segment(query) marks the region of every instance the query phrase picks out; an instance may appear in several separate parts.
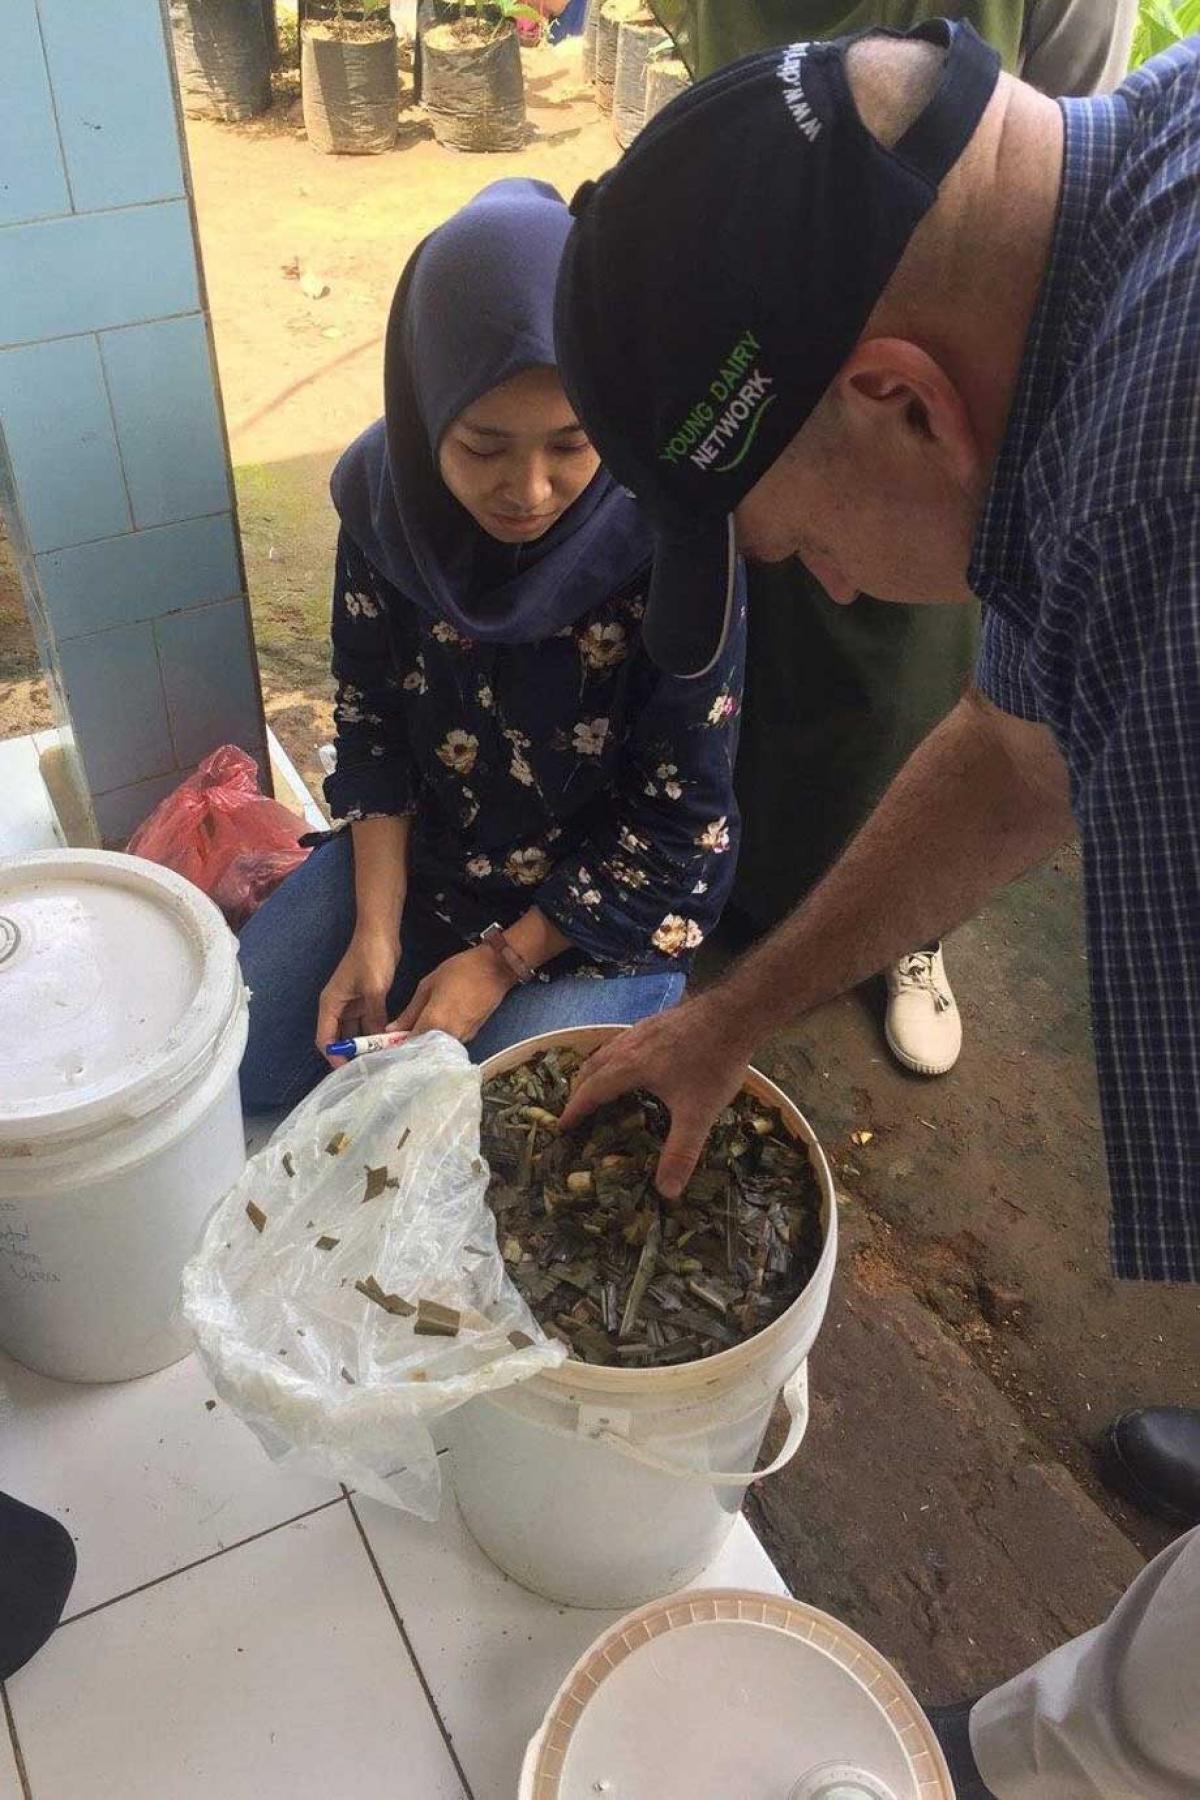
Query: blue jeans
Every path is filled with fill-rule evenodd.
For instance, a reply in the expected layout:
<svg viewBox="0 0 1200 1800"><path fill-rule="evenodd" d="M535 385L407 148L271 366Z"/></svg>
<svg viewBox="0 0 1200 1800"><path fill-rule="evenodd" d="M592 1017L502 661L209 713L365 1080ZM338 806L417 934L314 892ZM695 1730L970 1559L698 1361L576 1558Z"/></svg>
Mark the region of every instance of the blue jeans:
<svg viewBox="0 0 1200 1800"><path fill-rule="evenodd" d="M352 846L348 831L320 845L251 917L240 936L240 961L244 979L251 992L249 1035L240 1075L243 1106L249 1112L294 1106L329 1070L313 1046L319 996L349 944L355 922ZM600 1023L629 1023L677 1004L686 985L683 973L669 971L622 977L563 976L513 989L468 1045L471 1058L478 1063L526 1037L553 1030ZM389 1018L402 1011L422 977L465 946L452 930L422 907L419 896L410 893L401 930L401 959L388 1002Z"/></svg>

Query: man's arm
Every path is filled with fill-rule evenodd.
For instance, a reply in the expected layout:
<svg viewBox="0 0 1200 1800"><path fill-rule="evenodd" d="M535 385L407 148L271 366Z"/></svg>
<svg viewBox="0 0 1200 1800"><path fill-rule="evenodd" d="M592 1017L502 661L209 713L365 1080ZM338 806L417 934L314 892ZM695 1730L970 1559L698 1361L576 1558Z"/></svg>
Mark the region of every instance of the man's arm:
<svg viewBox="0 0 1200 1800"><path fill-rule="evenodd" d="M1072 831L1065 766L1046 728L1008 715L972 690L913 753L868 821L810 897L757 950L738 965L718 988L725 1020L743 1042L753 1042L891 964L912 945L930 942L978 911L988 896L1056 849Z"/></svg>
<svg viewBox="0 0 1200 1800"><path fill-rule="evenodd" d="M760 947L739 962L721 982L673 1012L658 1015L621 1036L590 1059L562 1122L568 1128L597 1105L635 1087L648 1087L665 1101L671 1111L672 1131L659 1166L658 1185L667 1197L678 1195L692 1172L713 1118L737 1091L754 1046L775 1029L870 976L917 944L929 942L974 913L993 892L1043 859L1072 833L1065 766L1046 728L1002 712L972 690L913 753L864 827L813 893Z"/></svg>

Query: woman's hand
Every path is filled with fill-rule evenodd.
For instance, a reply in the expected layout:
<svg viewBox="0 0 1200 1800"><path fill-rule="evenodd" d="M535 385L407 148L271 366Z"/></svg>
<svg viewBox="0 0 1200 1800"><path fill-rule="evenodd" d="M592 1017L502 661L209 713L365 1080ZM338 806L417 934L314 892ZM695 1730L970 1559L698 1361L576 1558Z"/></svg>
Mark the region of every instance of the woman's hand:
<svg viewBox="0 0 1200 1800"><path fill-rule="evenodd" d="M419 983L411 1000L391 1027L416 1034L439 1029L466 1043L471 1040L515 984L515 979L488 945L481 945L449 957Z"/></svg>
<svg viewBox="0 0 1200 1800"><path fill-rule="evenodd" d="M376 931L357 929L347 950L320 996L315 1042L319 1053L324 1056L326 1044L337 1039L383 1031L387 1022L387 1000L400 958L399 936L391 931ZM343 1059L327 1058L335 1068Z"/></svg>

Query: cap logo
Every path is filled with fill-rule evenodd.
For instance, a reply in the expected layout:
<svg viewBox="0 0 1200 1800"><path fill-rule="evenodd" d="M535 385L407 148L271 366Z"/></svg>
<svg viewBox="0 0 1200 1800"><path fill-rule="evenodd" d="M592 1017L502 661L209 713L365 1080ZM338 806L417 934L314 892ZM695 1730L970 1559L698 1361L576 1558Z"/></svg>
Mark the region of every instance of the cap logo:
<svg viewBox="0 0 1200 1800"><path fill-rule="evenodd" d="M776 397L773 380L755 360L762 347L754 333L746 329L727 354L704 396L697 400L659 452L659 460L673 466L687 458L697 469L719 473L736 468L748 453L764 413ZM732 455L719 463L716 459L726 447L741 439Z"/></svg>
<svg viewBox="0 0 1200 1800"><path fill-rule="evenodd" d="M783 87L785 104L799 130L811 143L820 135L822 125L804 96L803 81L803 67L806 54L811 47L811 42L798 42L788 46L785 50L777 71Z"/></svg>

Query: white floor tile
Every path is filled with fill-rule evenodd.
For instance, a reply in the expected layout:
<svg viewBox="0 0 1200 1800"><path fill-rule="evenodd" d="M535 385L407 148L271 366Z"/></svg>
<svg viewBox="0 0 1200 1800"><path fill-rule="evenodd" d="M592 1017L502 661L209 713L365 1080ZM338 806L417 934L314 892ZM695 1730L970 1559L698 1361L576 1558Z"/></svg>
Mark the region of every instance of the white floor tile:
<svg viewBox="0 0 1200 1800"><path fill-rule="evenodd" d="M6 856L59 848L63 842L53 804L42 780L37 747L33 736L0 740L0 852Z"/></svg>
<svg viewBox="0 0 1200 1800"><path fill-rule="evenodd" d="M788 1588L746 1519L743 1515L738 1520L728 1540L701 1580L693 1585L715 1587L744 1587L756 1592L788 1594Z"/></svg>
<svg viewBox="0 0 1200 1800"><path fill-rule="evenodd" d="M329 820L319 801L311 793L306 784L272 730L268 727L268 747L276 796L283 804L301 808L309 829L324 831L328 829Z"/></svg>
<svg viewBox="0 0 1200 1800"><path fill-rule="evenodd" d="M0 1438L6 1491L60 1518L76 1539L79 1572L66 1609L71 1616L328 1501L338 1493L332 1483L279 1472L245 1426L219 1401L209 1410L212 1391L194 1357L158 1374L126 1383L102 1385L63 1383L40 1376L0 1355Z"/></svg>
<svg viewBox="0 0 1200 1800"><path fill-rule="evenodd" d="M395 1510L357 1497L354 1503L477 1800L513 1800L523 1752L558 1687L575 1660L619 1614L558 1607L509 1581L475 1546L448 1496L440 1523L430 1526ZM783 1582L743 1518L699 1585L745 1587L784 1592Z"/></svg>
<svg viewBox="0 0 1200 1800"><path fill-rule="evenodd" d="M462 1788L346 1505L342 1503L61 1628L42 1652L10 1682L10 1696L34 1800L351 1800L461 1800Z"/></svg>

